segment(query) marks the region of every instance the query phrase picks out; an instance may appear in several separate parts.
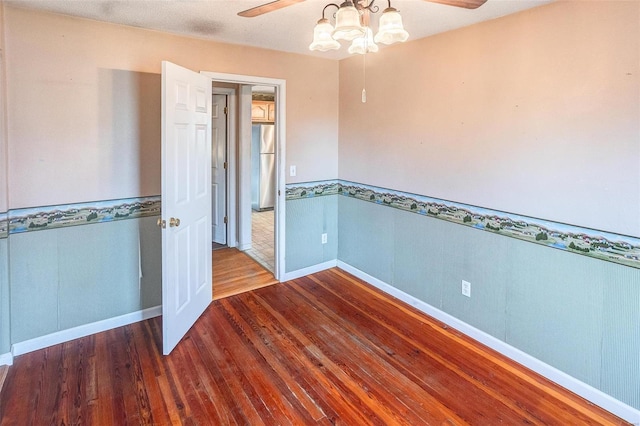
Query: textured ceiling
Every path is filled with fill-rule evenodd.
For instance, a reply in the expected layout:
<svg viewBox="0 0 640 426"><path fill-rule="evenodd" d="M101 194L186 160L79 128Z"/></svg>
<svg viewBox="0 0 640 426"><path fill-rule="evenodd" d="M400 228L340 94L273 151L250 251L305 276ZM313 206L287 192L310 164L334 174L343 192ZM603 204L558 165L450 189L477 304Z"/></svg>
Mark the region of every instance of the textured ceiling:
<svg viewBox="0 0 640 426"><path fill-rule="evenodd" d="M323 52L311 52L307 48L312 39L313 27L322 14L322 8L330 1L309 0L254 18L237 17L237 12L265 3L271 0L27 0L7 0L6 4L19 7L35 9L80 17L208 39L334 59L340 59L348 56L346 44L339 51ZM553 0L490 0L478 9L471 10L437 4L421 0L393 0L391 5L401 12L405 28L409 33L412 40L510 14L547 3ZM386 7L387 0L375 0L381 9ZM375 32L380 11L373 19Z"/></svg>

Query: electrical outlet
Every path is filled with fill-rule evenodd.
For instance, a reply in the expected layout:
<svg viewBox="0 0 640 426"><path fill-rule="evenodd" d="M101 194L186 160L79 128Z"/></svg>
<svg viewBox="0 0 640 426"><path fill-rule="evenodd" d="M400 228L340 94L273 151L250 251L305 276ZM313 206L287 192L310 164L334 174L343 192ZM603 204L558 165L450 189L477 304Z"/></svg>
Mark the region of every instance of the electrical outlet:
<svg viewBox="0 0 640 426"><path fill-rule="evenodd" d="M471 283L467 281L463 280L462 281L462 286L461 284L462 293L464 296L471 297Z"/></svg>
<svg viewBox="0 0 640 426"><path fill-rule="evenodd" d="M291 165L290 168L290 176L292 177L296 176L297 172L297 169L295 165Z"/></svg>
<svg viewBox="0 0 640 426"><path fill-rule="evenodd" d="M323 233L321 237L321 240L322 244L326 244L327 242L327 233Z"/></svg>

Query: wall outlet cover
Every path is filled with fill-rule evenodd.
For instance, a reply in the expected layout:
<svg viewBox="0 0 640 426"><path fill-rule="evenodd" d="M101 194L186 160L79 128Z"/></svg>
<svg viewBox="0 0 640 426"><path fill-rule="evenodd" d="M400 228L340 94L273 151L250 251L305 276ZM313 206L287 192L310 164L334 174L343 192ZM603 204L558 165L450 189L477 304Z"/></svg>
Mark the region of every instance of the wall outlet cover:
<svg viewBox="0 0 640 426"><path fill-rule="evenodd" d="M462 292L462 293L464 296L471 297L471 283L467 281L463 280L462 281L462 286L461 284Z"/></svg>

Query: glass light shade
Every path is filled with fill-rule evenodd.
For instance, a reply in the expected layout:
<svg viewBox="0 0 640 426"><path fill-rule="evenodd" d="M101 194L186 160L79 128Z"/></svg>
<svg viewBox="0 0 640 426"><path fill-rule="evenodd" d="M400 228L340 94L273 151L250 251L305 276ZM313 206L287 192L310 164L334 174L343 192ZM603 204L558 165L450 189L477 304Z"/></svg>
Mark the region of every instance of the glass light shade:
<svg viewBox="0 0 640 426"><path fill-rule="evenodd" d="M341 44L332 38L333 26L329 23L328 19L322 18L317 23L314 29L314 37L312 42L309 47L310 50L325 51L339 49Z"/></svg>
<svg viewBox="0 0 640 426"><path fill-rule="evenodd" d="M373 53L377 52L379 48L375 43L373 38L373 34L370 28L366 27L366 34L353 40L351 45L348 49L349 54L358 54Z"/></svg>
<svg viewBox="0 0 640 426"><path fill-rule="evenodd" d="M403 28L402 19L398 11L394 8L391 7L384 10L379 22L379 30L375 37L375 42L389 45L398 42L403 42L408 39L409 35Z"/></svg>
<svg viewBox="0 0 640 426"><path fill-rule="evenodd" d="M352 2L346 2L341 5L336 14L336 22L335 29L332 34L332 37L336 40L345 40L350 41L364 34L365 30L360 23L360 14Z"/></svg>

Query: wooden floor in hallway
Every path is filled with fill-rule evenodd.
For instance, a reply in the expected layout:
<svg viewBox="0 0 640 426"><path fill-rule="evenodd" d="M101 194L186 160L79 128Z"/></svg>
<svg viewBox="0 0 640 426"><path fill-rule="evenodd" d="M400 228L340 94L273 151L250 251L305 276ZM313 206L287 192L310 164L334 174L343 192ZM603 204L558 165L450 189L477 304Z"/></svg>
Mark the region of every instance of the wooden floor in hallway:
<svg viewBox="0 0 640 426"><path fill-rule="evenodd" d="M7 373L8 373L9 366L3 365L4 366L0 366L0 393L1 393ZM1 416L1 411L0 414Z"/></svg>
<svg viewBox="0 0 640 426"><path fill-rule="evenodd" d="M9 371L0 400L1 425L54 424L114 425L133 424L176 425L309 425L313 424L380 425L516 425L609 425L626 423L435 320L336 268L323 272L214 301L168 357L161 354L161 318L155 318L19 356Z"/></svg>
<svg viewBox="0 0 640 426"><path fill-rule="evenodd" d="M271 285L278 282L272 273L246 254L234 248L215 249L212 253L213 275L213 299L215 300Z"/></svg>

